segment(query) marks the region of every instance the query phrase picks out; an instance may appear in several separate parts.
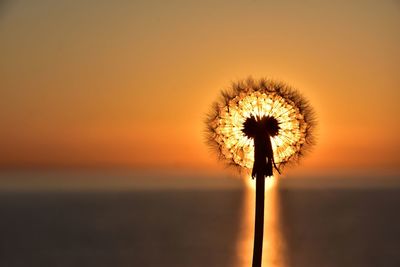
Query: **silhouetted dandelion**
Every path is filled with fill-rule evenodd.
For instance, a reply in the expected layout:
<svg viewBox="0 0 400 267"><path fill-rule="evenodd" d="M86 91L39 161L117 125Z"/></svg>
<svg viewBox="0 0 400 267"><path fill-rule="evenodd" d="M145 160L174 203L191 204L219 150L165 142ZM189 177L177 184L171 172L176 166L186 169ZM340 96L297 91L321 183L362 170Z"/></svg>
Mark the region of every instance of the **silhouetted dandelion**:
<svg viewBox="0 0 400 267"><path fill-rule="evenodd" d="M315 125L314 113L307 100L302 97L298 91L283 83L265 79L255 80L249 77L247 80L236 82L227 90L222 91L220 100L213 104L212 110L209 114L207 120L207 139L210 145L218 152L220 159L229 165L239 167L241 171L249 172L252 168L252 177L256 179L256 203L255 234L253 261L253 266L261 266L261 259L263 232L264 202L264 189L265 177L272 176L274 169L279 173L286 165L297 162L314 143L313 132Z"/></svg>

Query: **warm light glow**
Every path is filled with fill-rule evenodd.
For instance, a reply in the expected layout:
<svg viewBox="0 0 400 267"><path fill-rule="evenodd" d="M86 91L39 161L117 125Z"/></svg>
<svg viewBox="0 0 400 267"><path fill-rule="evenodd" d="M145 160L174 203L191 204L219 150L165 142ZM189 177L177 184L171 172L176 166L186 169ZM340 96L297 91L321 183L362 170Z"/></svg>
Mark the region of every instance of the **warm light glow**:
<svg viewBox="0 0 400 267"><path fill-rule="evenodd" d="M254 159L254 142L252 138L247 137L243 131L245 120L251 117L259 118L266 117L273 117L278 122L279 130L277 135L270 137L272 145L275 163L280 167L299 158L307 148L307 146L313 144L312 130L315 124L312 110L307 101L294 89L284 84L266 80L255 81L250 79L244 83L238 83L233 86L232 92L222 92L222 100L215 104L212 113L207 121L207 125L209 132L209 139L214 146L218 148L221 158L225 159L230 165L234 165L249 170L253 167Z"/></svg>
<svg viewBox="0 0 400 267"><path fill-rule="evenodd" d="M276 186L276 180L277 178L273 176L272 176L265 178L265 191L269 191L270 190L274 187ZM250 175L245 178L246 184L247 186L253 190L255 190L255 179L252 179L251 175Z"/></svg>
<svg viewBox="0 0 400 267"><path fill-rule="evenodd" d="M276 163L286 161L296 150L296 144L302 145L305 141L304 133L306 129L306 125L300 125L297 119L301 115L297 108L291 103L276 94L271 94L267 95L264 93L254 92L244 96L235 98L229 102L229 106L221 107L221 111L216 132L222 137L218 140L227 148L223 152L225 156L232 159L241 166L248 168L252 168L254 159L254 150L253 139L246 137L242 131L245 120L251 116L263 117L264 116L273 116L278 120L280 128L279 134L271 139Z"/></svg>
<svg viewBox="0 0 400 267"><path fill-rule="evenodd" d="M263 249L263 262L262 266L275 267L286 267L290 265L287 262L288 253L287 253L284 236L282 234L282 227L279 208L280 208L279 202L277 181L276 177L271 179L267 177L266 182L271 181L271 187L267 186L269 189L265 196L265 217L264 232L267 233L264 238ZM248 186L244 192L243 215L241 222L241 231L239 234L239 239L237 245L237 264L232 265L236 267L246 267L251 266L254 240L254 211L255 191L250 188L254 183L255 180L246 179Z"/></svg>

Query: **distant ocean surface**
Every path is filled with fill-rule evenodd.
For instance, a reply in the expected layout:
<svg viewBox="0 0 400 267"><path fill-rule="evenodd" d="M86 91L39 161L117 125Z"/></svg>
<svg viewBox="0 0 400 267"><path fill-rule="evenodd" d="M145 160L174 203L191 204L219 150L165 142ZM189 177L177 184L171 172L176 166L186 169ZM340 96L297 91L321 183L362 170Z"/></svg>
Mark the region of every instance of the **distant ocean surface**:
<svg viewBox="0 0 400 267"><path fill-rule="evenodd" d="M180 176L139 173L133 174L53 172L49 173L3 172L0 176L0 266L9 267L24 266L97 266L121 266L238 267L251 266L254 196L254 192L238 179L194 176L188 173ZM400 267L400 187L397 177L385 181L373 177L365 187L363 178L350 179L336 178L309 180L286 180L266 192L266 213L264 251L264 266L275 267Z"/></svg>

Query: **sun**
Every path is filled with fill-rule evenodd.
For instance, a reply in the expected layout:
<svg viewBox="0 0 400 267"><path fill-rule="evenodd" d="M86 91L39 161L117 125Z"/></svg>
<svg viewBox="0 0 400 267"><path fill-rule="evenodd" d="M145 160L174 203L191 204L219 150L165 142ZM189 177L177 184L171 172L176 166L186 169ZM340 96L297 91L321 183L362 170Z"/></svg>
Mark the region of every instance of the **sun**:
<svg viewBox="0 0 400 267"><path fill-rule="evenodd" d="M231 90L222 92L222 97L220 101L215 103L207 122L208 128L208 139L211 144L216 147L222 159L229 164L246 169L251 169L254 162L254 139L247 137L243 132L244 124L247 119L252 117L259 118L272 118L276 120L280 129L277 134L271 137L271 140L275 163L280 167L292 161L296 161L303 153L305 149L313 143L311 132L314 126L313 113L306 100L299 95L297 91L286 85L268 80L255 81L250 79L246 81L233 84Z"/></svg>

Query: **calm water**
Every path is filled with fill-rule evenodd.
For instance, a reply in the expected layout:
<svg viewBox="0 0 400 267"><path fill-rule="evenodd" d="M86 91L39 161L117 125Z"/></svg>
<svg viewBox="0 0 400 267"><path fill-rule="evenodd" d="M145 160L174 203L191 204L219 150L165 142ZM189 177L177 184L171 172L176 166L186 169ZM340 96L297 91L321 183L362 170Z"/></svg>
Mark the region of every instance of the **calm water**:
<svg viewBox="0 0 400 267"><path fill-rule="evenodd" d="M153 190L115 190L88 190L84 191L70 190L0 190L0 266L198 266L250 266L252 245L253 201L253 191L239 186L228 186L224 189L220 184L214 189L209 185L184 189L168 188ZM264 247L264 266L287 267L338 267L400 266L400 188L380 187L357 188L351 187L315 188L311 189L286 186L280 189L267 191L266 208L266 235Z"/></svg>

